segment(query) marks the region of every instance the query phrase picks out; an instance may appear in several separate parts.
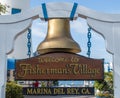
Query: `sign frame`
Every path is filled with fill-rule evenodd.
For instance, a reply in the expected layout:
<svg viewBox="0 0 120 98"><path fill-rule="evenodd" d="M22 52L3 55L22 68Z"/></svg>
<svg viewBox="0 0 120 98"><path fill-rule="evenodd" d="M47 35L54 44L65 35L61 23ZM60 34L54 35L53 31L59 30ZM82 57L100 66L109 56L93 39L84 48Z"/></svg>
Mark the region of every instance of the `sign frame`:
<svg viewBox="0 0 120 98"><path fill-rule="evenodd" d="M20 60L16 60L16 65L15 72L16 70L15 79L18 80L100 80L104 79L104 59L96 59L90 58L76 54L70 53L56 52L58 53L49 53L26 59ZM27 77L24 77L25 76Z"/></svg>

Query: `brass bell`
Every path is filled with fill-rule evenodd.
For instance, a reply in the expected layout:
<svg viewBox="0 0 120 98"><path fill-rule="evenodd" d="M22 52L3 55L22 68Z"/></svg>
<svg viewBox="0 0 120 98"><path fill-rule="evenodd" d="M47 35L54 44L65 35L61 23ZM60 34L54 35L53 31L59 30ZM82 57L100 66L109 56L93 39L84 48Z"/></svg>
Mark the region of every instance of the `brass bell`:
<svg viewBox="0 0 120 98"><path fill-rule="evenodd" d="M55 52L59 51L62 52L66 52L77 53L81 51L80 47L79 46L73 39L70 33L70 28L69 19L68 19L62 18L64 19L49 19L48 22L48 28L47 35L45 39L42 43L40 43L37 49L37 52L40 54L42 54L50 52Z"/></svg>

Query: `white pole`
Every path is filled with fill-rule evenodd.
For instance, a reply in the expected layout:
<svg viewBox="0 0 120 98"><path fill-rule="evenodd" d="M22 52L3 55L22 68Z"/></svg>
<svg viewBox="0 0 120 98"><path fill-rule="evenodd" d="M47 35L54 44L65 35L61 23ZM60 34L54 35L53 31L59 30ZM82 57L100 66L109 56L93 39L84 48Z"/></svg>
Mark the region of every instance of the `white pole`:
<svg viewBox="0 0 120 98"><path fill-rule="evenodd" d="M0 40L1 44L0 49L0 70L1 68L0 73L0 98L5 98L5 92L6 80L7 80L6 77L7 79L6 74L7 70L6 65L6 44L5 46L6 43L5 35L6 36L5 32L2 32L2 34L0 34ZM5 42L4 44L3 42L4 42Z"/></svg>

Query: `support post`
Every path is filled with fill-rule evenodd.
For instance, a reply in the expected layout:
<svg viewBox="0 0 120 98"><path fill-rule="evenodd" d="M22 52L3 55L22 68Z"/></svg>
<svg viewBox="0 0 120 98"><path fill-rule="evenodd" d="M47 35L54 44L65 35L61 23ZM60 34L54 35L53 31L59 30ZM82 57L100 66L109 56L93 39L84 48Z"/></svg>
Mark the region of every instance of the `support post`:
<svg viewBox="0 0 120 98"><path fill-rule="evenodd" d="M14 48L13 49L14 44L13 46L16 37L26 30L30 25L31 23L31 19L30 19L20 22L8 24L0 24L0 98L5 98L5 90L6 86L7 74L7 54L9 54Z"/></svg>
<svg viewBox="0 0 120 98"><path fill-rule="evenodd" d="M113 23L100 21L88 18L87 21L89 25L90 25L92 29L96 31L96 32L101 34L105 39L106 45L106 50L109 52L113 55L113 63L114 79L114 98L118 98L120 97L119 93L120 89L120 77L119 79L120 75L120 44L119 46L120 38L120 23Z"/></svg>
<svg viewBox="0 0 120 98"><path fill-rule="evenodd" d="M5 98L5 90L7 77L7 73L6 60L6 55L5 51L6 47L5 34L6 36L5 32L2 32L2 35L0 32L0 43L1 41L0 48L0 98Z"/></svg>

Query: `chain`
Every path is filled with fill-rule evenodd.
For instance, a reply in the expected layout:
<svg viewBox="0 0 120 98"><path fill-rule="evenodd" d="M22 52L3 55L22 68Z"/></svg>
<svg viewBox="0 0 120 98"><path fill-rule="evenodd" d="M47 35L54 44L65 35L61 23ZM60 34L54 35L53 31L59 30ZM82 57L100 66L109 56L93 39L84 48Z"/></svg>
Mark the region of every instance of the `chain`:
<svg viewBox="0 0 120 98"><path fill-rule="evenodd" d="M30 59L31 53L31 30L32 29L28 28L28 32L27 37L28 41L27 45L28 49L28 53L27 54L29 57Z"/></svg>
<svg viewBox="0 0 120 98"><path fill-rule="evenodd" d="M91 53L90 47L91 49L91 40L90 42L91 36L91 28L89 26L88 31L88 35L87 33L88 40L87 45L88 49L87 54L89 58Z"/></svg>

